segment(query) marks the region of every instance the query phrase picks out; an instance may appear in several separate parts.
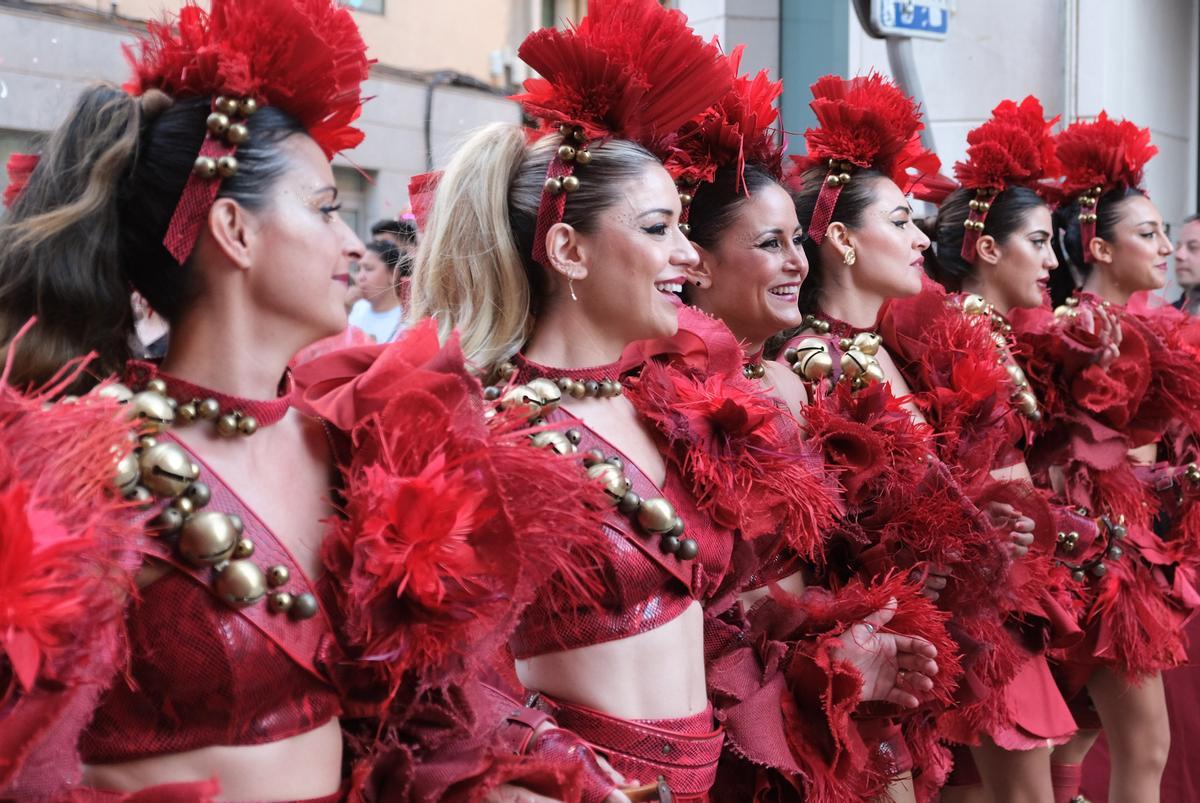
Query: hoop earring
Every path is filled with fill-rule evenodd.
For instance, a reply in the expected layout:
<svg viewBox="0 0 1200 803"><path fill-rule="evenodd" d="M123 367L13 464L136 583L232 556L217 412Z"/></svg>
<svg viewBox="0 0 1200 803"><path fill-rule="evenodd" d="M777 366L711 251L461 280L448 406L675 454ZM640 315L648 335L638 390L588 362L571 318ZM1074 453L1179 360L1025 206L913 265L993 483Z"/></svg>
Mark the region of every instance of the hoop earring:
<svg viewBox="0 0 1200 803"><path fill-rule="evenodd" d="M572 301L578 301L577 297L573 288L573 277L568 276L568 283L570 295Z"/></svg>
<svg viewBox="0 0 1200 803"><path fill-rule="evenodd" d="M843 263L847 266L853 266L856 262L856 253L854 247L850 247L843 253Z"/></svg>

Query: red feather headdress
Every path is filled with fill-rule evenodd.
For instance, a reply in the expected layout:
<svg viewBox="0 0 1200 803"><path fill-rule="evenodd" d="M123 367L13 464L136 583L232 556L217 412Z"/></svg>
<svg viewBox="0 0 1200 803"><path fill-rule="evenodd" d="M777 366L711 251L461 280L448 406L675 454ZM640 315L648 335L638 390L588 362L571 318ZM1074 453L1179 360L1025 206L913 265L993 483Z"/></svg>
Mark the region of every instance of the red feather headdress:
<svg viewBox="0 0 1200 803"><path fill-rule="evenodd" d="M1078 200L1081 208L1079 217L1085 262L1091 260L1087 245L1095 235L1098 201L1104 193L1117 188L1141 189L1145 164L1159 151L1150 141L1150 131L1126 120L1113 121L1102 110L1094 122L1076 121L1056 137L1057 153L1064 175L1062 190L1065 197Z"/></svg>
<svg viewBox="0 0 1200 803"><path fill-rule="evenodd" d="M221 178L236 174L235 147L249 136L244 122L261 105L277 106L298 121L331 159L334 153L357 146L365 135L351 125L361 112L361 84L368 75L369 64L364 43L349 11L328 0L212 0L210 13L191 2L181 9L175 24L149 22L147 37L125 52L135 74L124 87L134 96L155 88L176 99L213 97L213 111L208 120L208 131L163 243L181 265L190 257L203 220L216 197Z"/></svg>
<svg viewBox="0 0 1200 803"><path fill-rule="evenodd" d="M540 119L545 133L557 128L564 142L548 168L546 186L539 206L533 256L538 263L546 263L545 236L550 226L562 220L567 195L580 186L576 168L592 160L588 147L612 138L630 140L660 154L668 141L685 122L706 109L728 90L730 82L726 61L715 42L707 44L692 31L681 11L665 9L653 0L591 0L586 18L569 30L541 29L529 35L519 49L519 57L542 76L525 81L525 93L512 97L523 104L527 113Z"/></svg>
<svg viewBox="0 0 1200 803"><path fill-rule="evenodd" d="M896 85L876 72L866 76L847 79L834 75L823 76L810 88L815 98L810 104L820 126L804 132L809 154L796 160L801 170L828 164L829 170L807 228L809 237L818 244L822 242L842 187L851 180L854 168L872 168L889 177L907 194L927 175L936 174L940 167L940 159L921 145L919 134L922 129L919 106Z"/></svg>
<svg viewBox="0 0 1200 803"><path fill-rule="evenodd" d="M955 163L955 174L962 186L975 191L976 196L970 203L970 213L964 224L966 231L961 251L964 261L973 262L977 240L983 231L992 199L1009 186L1024 186L1039 192L1045 192L1044 179L1058 177L1059 167L1055 152L1055 140L1050 130L1060 117L1046 121L1040 100L1028 95L1019 105L1011 100L1005 100L995 107L989 120L968 133L967 161Z"/></svg>

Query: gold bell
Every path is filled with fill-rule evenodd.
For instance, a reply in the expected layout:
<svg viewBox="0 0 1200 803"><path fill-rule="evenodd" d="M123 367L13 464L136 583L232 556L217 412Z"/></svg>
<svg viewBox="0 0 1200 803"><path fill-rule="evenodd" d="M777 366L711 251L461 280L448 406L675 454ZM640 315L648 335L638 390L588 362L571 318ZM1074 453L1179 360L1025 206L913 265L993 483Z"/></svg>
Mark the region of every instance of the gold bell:
<svg viewBox="0 0 1200 803"><path fill-rule="evenodd" d="M563 144L558 148L557 153L558 158L563 161L573 161L578 151L572 146Z"/></svg>
<svg viewBox="0 0 1200 803"><path fill-rule="evenodd" d="M1027 391L1022 391L1013 398L1021 412L1028 416L1038 412L1038 403L1036 397L1031 393Z"/></svg>
<svg viewBox="0 0 1200 803"><path fill-rule="evenodd" d="M528 420L537 417L541 411L541 400L537 393L527 385L517 385L504 394L500 401L500 406L502 410L514 412Z"/></svg>
<svg viewBox="0 0 1200 803"><path fill-rule="evenodd" d="M548 448L560 455L571 454L574 450L574 446L565 434L552 430L538 432L531 436L531 441L534 446L538 448Z"/></svg>
<svg viewBox="0 0 1200 803"><path fill-rule="evenodd" d="M843 374L852 379L861 375L865 372L870 361L868 356L864 354L860 351L852 348L844 353L841 358L840 363Z"/></svg>
<svg viewBox="0 0 1200 803"><path fill-rule="evenodd" d="M544 415L554 411L561 401L562 392L556 383L551 380L543 378L535 378L525 385L540 401L540 412Z"/></svg>
<svg viewBox="0 0 1200 803"><path fill-rule="evenodd" d="M119 403L123 404L127 402L132 398L133 394L132 390L125 385L120 383L112 383L102 387L97 390L97 394L100 398L113 399Z"/></svg>
<svg viewBox="0 0 1200 803"><path fill-rule="evenodd" d="M587 472L588 478L601 484L610 502L616 504L625 494L627 490L624 474L620 469L608 462L600 462L588 467Z"/></svg>
<svg viewBox="0 0 1200 803"><path fill-rule="evenodd" d="M260 568L250 560L233 560L216 576L215 585L217 593L226 603L236 607L246 607L259 601L266 593L266 581Z"/></svg>
<svg viewBox="0 0 1200 803"><path fill-rule="evenodd" d="M218 96L215 100L213 104L215 111L227 116L232 116L238 114L239 110L239 105L238 100L224 96Z"/></svg>
<svg viewBox="0 0 1200 803"><path fill-rule="evenodd" d="M967 294L962 301L962 308L964 312L969 315L979 315L984 314L987 310L987 302L983 297L977 294Z"/></svg>
<svg viewBox="0 0 1200 803"><path fill-rule="evenodd" d="M544 191L552 195L556 195L563 191L563 185L561 180L557 178L547 178L543 186Z"/></svg>
<svg viewBox="0 0 1200 803"><path fill-rule="evenodd" d="M215 565L229 559L233 554L238 545L239 536L226 514L215 511L203 511L193 515L186 520L180 532L178 547L181 555L191 564L198 567Z"/></svg>
<svg viewBox="0 0 1200 803"><path fill-rule="evenodd" d="M241 538L234 549L233 558L238 559L243 559L251 557L254 554L255 548L253 541L247 538Z"/></svg>
<svg viewBox="0 0 1200 803"><path fill-rule="evenodd" d="M294 602L293 597L290 593L284 592L274 592L268 598L268 607L271 612L276 613L283 613L289 611Z"/></svg>
<svg viewBox="0 0 1200 803"><path fill-rule="evenodd" d="M671 530L674 525L677 514L670 502L664 498L658 497L643 500L637 514L638 523L649 532L658 533L665 533Z"/></svg>
<svg viewBox="0 0 1200 803"><path fill-rule="evenodd" d="M693 201L693 195L686 193L681 193L679 197L680 199L681 205L685 207L690 206Z"/></svg>
<svg viewBox="0 0 1200 803"><path fill-rule="evenodd" d="M140 478L140 470L138 457L134 452L129 451L117 461L113 480L115 488L123 495L127 495L136 487Z"/></svg>
<svg viewBox="0 0 1200 803"><path fill-rule="evenodd" d="M886 377L881 366L877 360L872 360L867 365L865 371L859 378L862 381L867 384L875 382L880 382L884 381Z"/></svg>
<svg viewBox="0 0 1200 803"><path fill-rule="evenodd" d="M303 593L296 596L289 611L289 616L294 620L305 620L311 618L317 614L318 610L318 604L314 595L310 593Z"/></svg>
<svg viewBox="0 0 1200 803"><path fill-rule="evenodd" d="M810 337L799 341L795 347L796 359L792 369L798 374L809 381L815 381L829 376L833 368L833 362L825 340Z"/></svg>
<svg viewBox="0 0 1200 803"><path fill-rule="evenodd" d="M1022 369L1014 363L1007 363L1006 370L1011 380L1017 388L1024 388L1027 384L1027 379Z"/></svg>
<svg viewBox="0 0 1200 803"><path fill-rule="evenodd" d="M233 414L224 414L218 419L216 428L219 434L224 437L232 437L238 433L238 418Z"/></svg>
<svg viewBox="0 0 1200 803"><path fill-rule="evenodd" d="M225 114L218 112L214 112L209 114L206 121L206 125L209 131L216 135L222 135L227 131L230 125L229 117Z"/></svg>
<svg viewBox="0 0 1200 803"><path fill-rule="evenodd" d="M870 332L862 332L855 336L853 343L854 348L869 356L875 356L882 345L882 339L880 335Z"/></svg>
<svg viewBox="0 0 1200 803"><path fill-rule="evenodd" d="M242 118L248 118L254 115L258 109L258 103L253 97L248 97L240 100L238 107L238 112Z"/></svg>
<svg viewBox="0 0 1200 803"><path fill-rule="evenodd" d="M252 416L241 416L238 420L238 429L239 433L245 436L253 435L257 430L259 425L256 418Z"/></svg>
<svg viewBox="0 0 1200 803"><path fill-rule="evenodd" d="M561 181L563 190L568 193L572 193L578 190L580 186L580 181L576 176L570 175L564 177Z"/></svg>
<svg viewBox="0 0 1200 803"><path fill-rule="evenodd" d="M128 418L140 420L152 433L160 433L174 423L175 413L166 397L152 391L144 391L134 395L128 403Z"/></svg>
<svg viewBox="0 0 1200 803"><path fill-rule="evenodd" d="M581 148L577 150L575 157L576 164L584 165L588 164L592 159L592 154L586 149Z"/></svg>
<svg viewBox="0 0 1200 803"><path fill-rule="evenodd" d="M186 452L176 444L168 442L160 442L142 452L139 461L142 484L157 495L174 497L184 492L189 485L198 478L199 471Z"/></svg>
<svg viewBox="0 0 1200 803"><path fill-rule="evenodd" d="M231 144L237 145L245 143L249 138L250 134L247 126L241 123L233 123L228 129L225 136L226 140Z"/></svg>
<svg viewBox="0 0 1200 803"><path fill-rule="evenodd" d="M218 402L212 398L201 401L197 407L197 411L200 418L207 419L215 419L220 413L220 407Z"/></svg>
<svg viewBox="0 0 1200 803"><path fill-rule="evenodd" d="M269 568L267 575L267 581L270 587L275 588L286 584L290 578L290 571L285 565L276 565Z"/></svg>
<svg viewBox="0 0 1200 803"><path fill-rule="evenodd" d="M224 178L229 178L236 174L238 167L238 163L235 157L228 155L220 157L217 161L217 171L220 176Z"/></svg>

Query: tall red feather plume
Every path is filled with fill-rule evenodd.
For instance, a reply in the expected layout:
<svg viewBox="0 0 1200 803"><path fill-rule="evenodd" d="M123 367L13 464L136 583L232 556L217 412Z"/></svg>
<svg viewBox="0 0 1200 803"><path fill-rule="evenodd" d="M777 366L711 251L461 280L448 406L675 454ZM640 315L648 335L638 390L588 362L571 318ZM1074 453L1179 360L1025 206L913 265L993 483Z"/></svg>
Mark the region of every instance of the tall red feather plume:
<svg viewBox="0 0 1200 803"><path fill-rule="evenodd" d="M809 152L798 160L803 169L825 165L831 159L848 162L862 168L872 168L892 178L907 193L922 174L938 172L941 160L921 145L919 135L923 127L919 106L895 84L877 73L848 79L830 74L819 79L810 87L815 99L810 104L820 126L804 132Z"/></svg>
<svg viewBox="0 0 1200 803"><path fill-rule="evenodd" d="M532 32L519 47L519 57L542 76L525 81L525 93L513 96L532 115L550 125L567 124L582 127L588 141L616 138L632 140L649 147L674 133L683 123L708 107L727 90L731 81L724 58L715 42L705 44L688 26L686 16L677 10L667 10L653 0L591 0L586 18L566 31L548 28Z"/></svg>
<svg viewBox="0 0 1200 803"><path fill-rule="evenodd" d="M955 163L954 172L959 182L968 189L990 189L1001 191L1010 186L1019 185L1038 190L1043 179L1058 177L1059 169L1052 127L1060 118L1045 120L1043 108L1039 100L1033 96L1028 96L1018 104L1011 100L1004 100L994 108L990 119L968 133L967 160Z"/></svg>
<svg viewBox="0 0 1200 803"><path fill-rule="evenodd" d="M1140 128L1128 120L1113 121L1102 110L1093 122L1076 121L1056 137L1057 155L1064 173L1063 193L1072 198L1087 190L1101 187L1105 191L1118 187L1139 188L1142 182L1145 165L1159 150L1150 141L1151 136L1148 128Z"/></svg>
<svg viewBox="0 0 1200 803"><path fill-rule="evenodd" d="M351 126L362 107L361 83L367 78L369 66L365 45L349 11L328 0L213 0L211 13L192 3L181 8L175 25L154 21L148 22L148 36L125 53L135 73L124 88L136 96L154 87L177 99L226 95L255 98L261 103L276 106L296 119L329 156L358 145L365 135Z"/></svg>
<svg viewBox="0 0 1200 803"><path fill-rule="evenodd" d="M6 170L9 182L3 194L3 203L5 207L11 207L25 187L40 159L39 154L27 154L13 152L6 163Z"/></svg>
<svg viewBox="0 0 1200 803"><path fill-rule="evenodd" d="M721 100L682 127L678 139L664 160L665 165L679 184L694 185L713 180L717 169L736 164L740 190L745 163L749 162L763 166L778 178L782 175L783 142L775 127L779 112L774 104L784 89L781 81L771 81L765 69L753 76L738 74L744 46L738 45L730 55L728 63L733 80L731 88Z"/></svg>

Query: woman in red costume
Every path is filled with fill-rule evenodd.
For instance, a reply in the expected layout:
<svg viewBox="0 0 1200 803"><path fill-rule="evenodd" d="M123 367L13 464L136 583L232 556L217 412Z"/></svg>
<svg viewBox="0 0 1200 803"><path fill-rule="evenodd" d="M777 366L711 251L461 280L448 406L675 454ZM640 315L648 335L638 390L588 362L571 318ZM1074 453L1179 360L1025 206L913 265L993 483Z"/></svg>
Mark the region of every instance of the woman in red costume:
<svg viewBox="0 0 1200 803"><path fill-rule="evenodd" d="M372 378L393 403L354 431L355 443L332 441L323 422L293 408L288 363L295 351L346 326L343 300L350 261L363 253L360 241L340 219L330 157L363 138L354 127L369 62L350 14L327 0L214 0L211 13L187 4L173 27L160 22L130 55L136 73L127 87L89 87L45 145L0 227L0 297L8 359L0 401L6 525L0 575L4 700L0 715L0 791L18 799L259 800L377 799L426 801L527 796L508 781L570 799L580 784L576 741L545 727L536 757L519 757L493 733L500 719L472 679L480 667L465 646L503 642L532 586L542 584L577 540L562 536L594 525L589 492L576 466L550 463L504 415L487 424L476 384L453 347L440 347L429 327L390 349ZM170 351L161 364L129 360L132 288L172 324ZM40 403L114 374L124 377L65 406ZM339 517L329 499L337 487L346 508ZM119 399L132 424L113 414ZM522 504L553 508L524 515ZM11 388L40 388L24 398Z"/></svg>
<svg viewBox="0 0 1200 803"><path fill-rule="evenodd" d="M1196 377L1195 325L1169 307L1153 309L1134 295L1163 287L1171 246L1158 210L1140 188L1144 165L1155 152L1148 130L1101 115L1095 122L1074 124L1056 138L1064 176L1060 226L1067 262L1051 279L1062 305L1053 313L1044 308L1012 315L1022 361L1045 413L1026 458L1036 481L1076 514L1071 527L1060 527L1058 558L1072 569L1082 603L1085 638L1063 652L1056 671L1082 730L1077 739L1054 754L1061 776L1077 788L1080 763L1103 725L1112 751L1110 799L1156 801L1170 737L1160 672L1186 660L1182 625L1195 602L1196 533L1191 511L1195 484L1183 466L1192 456L1191 442L1200 422L1200 381Z"/></svg>
<svg viewBox="0 0 1200 803"><path fill-rule="evenodd" d="M955 770L943 800L1024 800L1051 803L1054 799L1050 760L1051 746L1068 742L1076 726L1052 678L1045 655L1048 646L1061 646L1079 638L1068 569L1054 562L1056 519L1033 489L1022 451L1043 416L1022 372L1013 359L1007 316L1011 310L1038 306L1057 262L1053 250L1051 212L1042 196L1059 173L1052 137L1039 102L1030 96L1019 104L1006 100L996 107L990 120L968 134L967 161L956 164L955 173L962 186L943 201L935 226L936 258L931 253L927 269L952 295L931 284L916 298L893 301L888 307L881 328L916 392L915 400L929 421L943 433L942 454L961 468L973 498L996 502L1036 523L1034 544L1013 565L1013 582L1022 592L1007 626L1022 653L1021 670L1003 689L1004 705L977 736L959 727L951 736L972 749L957 749Z"/></svg>
<svg viewBox="0 0 1200 803"><path fill-rule="evenodd" d="M949 768L949 756L937 741L959 722L991 721L999 705L997 692L1016 670L1015 646L1003 631L1001 615L1013 602L1005 588L1009 578L1009 551L1023 552L1029 540L1026 521L1005 507L986 517L963 469L945 448L946 437L921 406L902 351L875 331L885 302L921 292L923 252L930 242L914 225L905 190L929 189L939 162L919 144L920 120L914 103L881 77L874 75L847 81L830 75L813 85L819 128L806 132L810 153L800 162L802 186L796 200L798 222L807 225L804 248L812 268L800 290L799 308L807 313L800 327L783 335L779 356L811 384L814 400L806 415L816 439L843 472L852 504L828 563L827 582L835 584L853 576L870 577L895 567L913 571L951 617L949 626L961 650L965 675L953 711L928 711L916 716L863 719L862 726L891 758L893 800L929 797L941 784Z"/></svg>
<svg viewBox="0 0 1200 803"><path fill-rule="evenodd" d="M756 538L780 538L803 555L816 552L837 500L797 439L782 439L783 411L746 381L740 349L727 336L706 342L681 330L678 294L697 253L680 230L681 194L657 158L680 127L726 93L731 69L717 49L696 39L680 15L648 0L595 1L574 31L537 31L522 45L520 56L543 77L527 82L523 103L545 126L533 143L516 126L491 126L471 138L447 167L434 197L413 284L414 313L437 317L445 333L459 329L468 358L497 381L487 392L509 408L569 429L537 440L584 463L609 496L604 548L598 551L604 586L599 592L543 595L532 605L510 643L520 683L546 708L605 755L630 786L658 782L659 791L629 790L631 797L683 800L747 799L715 790L726 734L713 718L716 703L735 750L750 746L749 760L788 764L795 797L823 782L828 763L852 759L845 746L845 699L889 696L897 660L916 675L932 670L918 640L875 632L888 591L844 611L826 604L825 621L797 607L748 624L741 615L738 594L763 563ZM794 683L809 689L804 699L793 698Z"/></svg>

